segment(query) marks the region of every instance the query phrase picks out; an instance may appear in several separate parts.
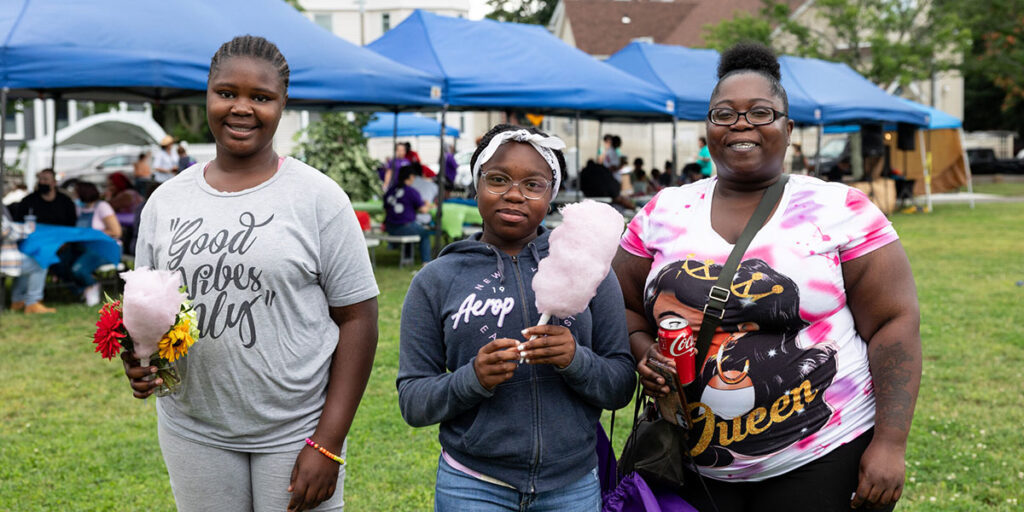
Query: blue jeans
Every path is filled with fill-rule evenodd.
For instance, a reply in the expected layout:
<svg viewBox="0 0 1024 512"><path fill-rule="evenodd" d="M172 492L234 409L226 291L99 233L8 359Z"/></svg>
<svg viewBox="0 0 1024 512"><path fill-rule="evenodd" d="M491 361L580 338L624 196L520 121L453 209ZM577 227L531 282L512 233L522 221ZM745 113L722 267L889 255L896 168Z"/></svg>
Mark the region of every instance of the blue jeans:
<svg viewBox="0 0 1024 512"><path fill-rule="evenodd" d="M431 244L430 240L431 232L417 222L414 221L409 223L399 225L387 224L385 227L386 232L390 235L404 236L405 235L420 235L420 250L422 263L428 263L431 259Z"/></svg>
<svg viewBox="0 0 1024 512"><path fill-rule="evenodd" d="M12 290L12 302L23 302L27 306L39 302L43 299L47 269L43 268L31 256L25 256L22 262L20 274L15 280Z"/></svg>
<svg viewBox="0 0 1024 512"><path fill-rule="evenodd" d="M523 493L516 490L480 480L453 468L441 456L439 463L435 493L435 511L440 512L600 512L601 504L600 486L596 467L581 479L562 488L540 493Z"/></svg>

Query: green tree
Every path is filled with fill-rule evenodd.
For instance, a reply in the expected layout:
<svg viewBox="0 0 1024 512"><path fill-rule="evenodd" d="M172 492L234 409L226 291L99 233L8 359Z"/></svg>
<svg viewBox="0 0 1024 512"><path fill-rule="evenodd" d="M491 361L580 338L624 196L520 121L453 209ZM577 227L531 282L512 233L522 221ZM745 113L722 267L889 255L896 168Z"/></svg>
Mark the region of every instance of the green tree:
<svg viewBox="0 0 1024 512"><path fill-rule="evenodd" d="M367 201L380 194L380 180L376 170L380 163L370 157L362 130L370 119L371 114L355 114L353 120L349 120L347 112L330 112L322 115L320 120L312 123L303 131L295 135L302 141L297 147L295 156L309 165L321 171L338 183L354 201Z"/></svg>
<svg viewBox="0 0 1024 512"><path fill-rule="evenodd" d="M960 66L965 79L965 128L970 130L1003 129L1024 133L1024 36L1024 0L990 0L983 2L972 0L936 0L946 11L958 13L965 25L970 29L972 37L971 47Z"/></svg>
<svg viewBox="0 0 1024 512"><path fill-rule="evenodd" d="M500 21L543 25L547 25L551 18L559 0L488 0L487 3L493 11L486 16L488 18Z"/></svg>
<svg viewBox="0 0 1024 512"><path fill-rule="evenodd" d="M945 8L944 0L817 0L811 8L817 23L808 23L806 15L796 20L788 4L775 0L763 0L763 5L756 16L739 12L734 18L704 27L710 47L723 48L741 39L749 39L769 43L780 53L844 62L874 82L884 87L897 83L903 87L914 81L926 79L936 73L958 67L964 53L970 46L970 32L957 17L956 11Z"/></svg>

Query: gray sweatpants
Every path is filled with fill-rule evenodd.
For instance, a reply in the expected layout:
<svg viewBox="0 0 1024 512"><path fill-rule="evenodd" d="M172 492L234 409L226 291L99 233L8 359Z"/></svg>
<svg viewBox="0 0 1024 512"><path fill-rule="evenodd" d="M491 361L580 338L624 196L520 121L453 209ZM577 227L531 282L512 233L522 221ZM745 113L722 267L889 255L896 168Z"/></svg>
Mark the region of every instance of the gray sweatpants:
<svg viewBox="0 0 1024 512"><path fill-rule="evenodd" d="M292 495L287 492L294 464L302 445L289 452L277 453L246 453L212 447L190 441L170 432L158 422L159 441L178 511L183 512L215 511L220 512L285 512ZM342 511L345 469L342 465L334 495L314 510L319 511ZM341 457L345 458L343 446Z"/></svg>

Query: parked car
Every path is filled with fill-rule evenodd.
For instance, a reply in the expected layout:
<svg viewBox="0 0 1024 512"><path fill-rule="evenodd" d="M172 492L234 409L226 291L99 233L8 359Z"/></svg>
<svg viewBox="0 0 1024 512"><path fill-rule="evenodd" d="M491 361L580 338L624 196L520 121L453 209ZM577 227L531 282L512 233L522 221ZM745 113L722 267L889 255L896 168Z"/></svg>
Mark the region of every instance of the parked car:
<svg viewBox="0 0 1024 512"><path fill-rule="evenodd" d="M133 176L134 164L137 160L141 150L137 149L133 151L121 150L115 153L97 157L84 166L66 170L58 170L56 178L62 188L74 180L88 181L96 184L102 188L105 184L108 176L116 172L124 173L129 177Z"/></svg>
<svg viewBox="0 0 1024 512"><path fill-rule="evenodd" d="M1015 159L998 159L995 154L994 150L990 148L973 148L966 150L971 169L972 174L1024 174L1024 164L1021 160Z"/></svg>

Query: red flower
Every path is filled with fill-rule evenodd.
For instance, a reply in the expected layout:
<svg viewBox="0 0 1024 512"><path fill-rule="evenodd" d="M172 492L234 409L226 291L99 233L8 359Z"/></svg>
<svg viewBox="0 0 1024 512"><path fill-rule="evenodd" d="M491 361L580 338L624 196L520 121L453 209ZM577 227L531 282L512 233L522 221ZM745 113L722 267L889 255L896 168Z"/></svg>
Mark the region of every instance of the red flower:
<svg viewBox="0 0 1024 512"><path fill-rule="evenodd" d="M101 353L104 358L111 359L119 353L122 347L117 339L126 337L120 306L120 301L111 303L105 304L100 311L100 318L96 324L97 328L93 342L97 345L95 351Z"/></svg>

